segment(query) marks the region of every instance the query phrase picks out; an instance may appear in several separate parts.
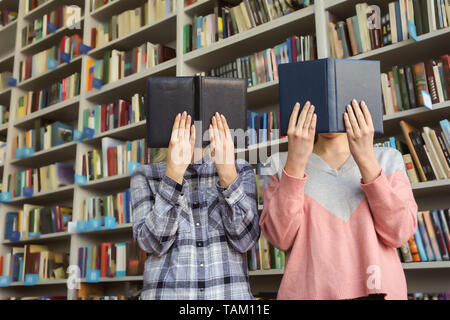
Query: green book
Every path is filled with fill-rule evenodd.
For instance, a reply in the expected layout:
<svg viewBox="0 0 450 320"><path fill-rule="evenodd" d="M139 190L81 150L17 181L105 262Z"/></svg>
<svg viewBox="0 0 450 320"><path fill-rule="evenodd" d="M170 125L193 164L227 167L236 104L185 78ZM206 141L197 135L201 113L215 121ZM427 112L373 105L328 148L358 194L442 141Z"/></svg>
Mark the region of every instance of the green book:
<svg viewBox="0 0 450 320"><path fill-rule="evenodd" d="M408 94L405 75L404 68L400 67L398 70L399 81L401 98L404 111L410 109L410 106Z"/></svg>
<svg viewBox="0 0 450 320"><path fill-rule="evenodd" d="M185 26L184 24L183 41L183 53L187 53L191 51L192 51L192 24L186 24Z"/></svg>
<svg viewBox="0 0 450 320"><path fill-rule="evenodd" d="M356 42L358 51L358 53L362 53L363 51L362 45L361 38L358 21L357 16L353 16L352 19L353 26L355 37Z"/></svg>
<svg viewBox="0 0 450 320"><path fill-rule="evenodd" d="M256 71L255 64L254 55L250 55L252 56L249 56L250 63L252 76L252 86L254 86L258 84L258 81Z"/></svg>
<svg viewBox="0 0 450 320"><path fill-rule="evenodd" d="M398 109L399 111L403 111L404 110L403 108L402 97L400 89L399 77L398 70L398 66L394 66L393 65L392 70L394 81L394 87L395 85L394 92L397 99Z"/></svg>
<svg viewBox="0 0 450 320"><path fill-rule="evenodd" d="M110 61L112 53L113 52L109 50L105 52L103 62L104 62L103 75L103 83L105 84L109 83L109 77L110 65Z"/></svg>
<svg viewBox="0 0 450 320"><path fill-rule="evenodd" d="M419 0L420 6L420 12L422 20L422 30L423 34L429 32L429 22L428 17L427 2L428 0ZM414 9L415 11L415 8Z"/></svg>
<svg viewBox="0 0 450 320"><path fill-rule="evenodd" d="M416 31L417 35L421 35L423 34L423 30L422 23L423 22L422 17L420 2L420 0L413 0L414 19L415 21Z"/></svg>

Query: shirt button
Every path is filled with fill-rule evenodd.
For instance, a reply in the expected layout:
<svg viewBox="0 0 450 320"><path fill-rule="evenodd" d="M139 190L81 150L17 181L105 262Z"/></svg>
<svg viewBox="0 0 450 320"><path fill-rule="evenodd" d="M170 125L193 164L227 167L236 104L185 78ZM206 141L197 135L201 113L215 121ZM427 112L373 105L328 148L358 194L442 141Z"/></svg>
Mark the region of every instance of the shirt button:
<svg viewBox="0 0 450 320"><path fill-rule="evenodd" d="M200 291L203 292L204 290L204 288L200 288Z"/></svg>
<svg viewBox="0 0 450 320"><path fill-rule="evenodd" d="M204 267L204 264L200 264L200 267Z"/></svg>
<svg viewBox="0 0 450 320"><path fill-rule="evenodd" d="M197 242L197 246L200 247L202 247L203 243L202 245L202 242Z"/></svg>
<svg viewBox="0 0 450 320"><path fill-rule="evenodd" d="M196 223L196 226L199 227L200 225L200 223Z"/></svg>

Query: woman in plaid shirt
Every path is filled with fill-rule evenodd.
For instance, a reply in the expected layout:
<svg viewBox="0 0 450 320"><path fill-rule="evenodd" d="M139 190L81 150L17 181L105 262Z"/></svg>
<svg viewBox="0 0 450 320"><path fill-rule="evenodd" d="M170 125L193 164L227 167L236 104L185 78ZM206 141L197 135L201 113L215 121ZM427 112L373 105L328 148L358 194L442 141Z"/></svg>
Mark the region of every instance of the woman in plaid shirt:
<svg viewBox="0 0 450 320"><path fill-rule="evenodd" d="M248 278L246 252L256 244L260 234L256 200L257 196L256 185L253 169L246 161L235 159L233 140L225 116L217 114L213 117L209 130L210 136L212 160L203 157L198 161L192 161L194 154L195 130L191 116L185 112L176 117L174 124L166 162L140 166L133 174L131 180L131 198L133 213L133 234L140 247L149 254L145 266L142 299L252 299Z"/></svg>

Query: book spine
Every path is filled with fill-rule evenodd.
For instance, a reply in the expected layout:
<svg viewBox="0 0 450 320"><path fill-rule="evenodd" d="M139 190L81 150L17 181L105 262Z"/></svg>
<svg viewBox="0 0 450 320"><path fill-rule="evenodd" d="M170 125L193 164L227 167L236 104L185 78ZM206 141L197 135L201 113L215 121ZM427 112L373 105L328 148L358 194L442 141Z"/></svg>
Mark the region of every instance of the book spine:
<svg viewBox="0 0 450 320"><path fill-rule="evenodd" d="M329 108L327 113L329 117L328 124L328 130L331 132L338 132L340 128L339 127L339 123L336 112L337 108L336 103L337 105L337 96L336 92L337 88L336 79L336 67L334 58L327 61L327 72L326 79L328 79L328 83L327 90L326 94Z"/></svg>

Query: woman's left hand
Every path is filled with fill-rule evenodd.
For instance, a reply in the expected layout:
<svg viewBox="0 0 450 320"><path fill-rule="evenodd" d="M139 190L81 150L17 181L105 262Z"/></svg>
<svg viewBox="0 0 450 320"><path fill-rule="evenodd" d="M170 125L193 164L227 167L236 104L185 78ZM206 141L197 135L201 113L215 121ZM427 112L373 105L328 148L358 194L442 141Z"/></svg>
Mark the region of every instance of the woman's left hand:
<svg viewBox="0 0 450 320"><path fill-rule="evenodd" d="M376 179L380 173L381 169L374 153L373 143L374 137L374 128L372 119L368 108L364 101L361 102L361 107L356 100L352 100L352 106L348 105L346 113L344 115L344 120L351 154L360 169L364 183L368 183Z"/></svg>

